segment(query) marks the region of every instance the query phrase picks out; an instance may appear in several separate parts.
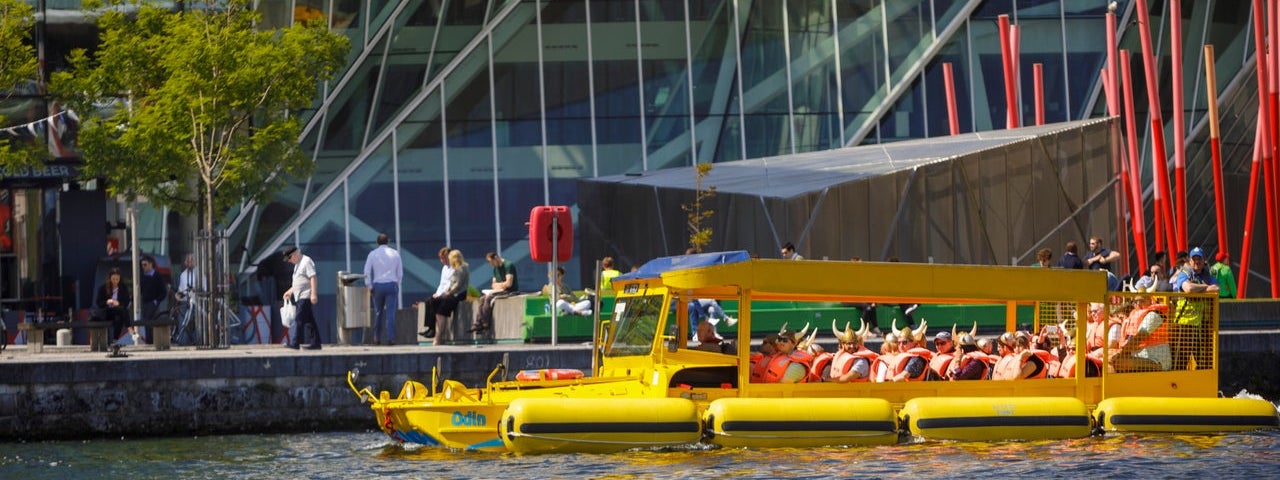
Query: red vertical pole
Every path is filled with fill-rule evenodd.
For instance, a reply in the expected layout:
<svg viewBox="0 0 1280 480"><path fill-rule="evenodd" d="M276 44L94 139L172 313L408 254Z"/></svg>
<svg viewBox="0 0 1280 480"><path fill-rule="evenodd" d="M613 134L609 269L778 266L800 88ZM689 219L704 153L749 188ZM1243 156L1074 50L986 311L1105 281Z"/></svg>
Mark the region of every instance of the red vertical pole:
<svg viewBox="0 0 1280 480"><path fill-rule="evenodd" d="M1256 131L1254 151L1250 173L1250 179L1246 207L1245 225L1242 235L1242 241L1240 261L1240 271L1237 298L1246 298L1247 286L1249 275L1249 264L1251 249L1252 237L1255 215L1256 199L1259 175L1261 174L1261 158L1263 154L1263 140L1266 135L1262 129ZM1263 121L1259 118L1259 125ZM1263 115L1259 112L1259 117Z"/></svg>
<svg viewBox="0 0 1280 480"><path fill-rule="evenodd" d="M1213 45L1204 45L1206 84L1210 133L1210 140L1214 185L1215 215L1217 228L1218 250L1225 254L1229 254L1224 195L1224 182L1221 158L1219 121L1217 107L1217 96L1215 58Z"/></svg>
<svg viewBox="0 0 1280 480"><path fill-rule="evenodd" d="M1270 115L1270 156L1263 156L1264 194L1267 219L1269 274L1272 298L1280 297L1280 284L1277 277L1280 273L1280 253L1277 249L1280 238L1280 210L1275 202L1280 201L1280 178L1277 174L1277 164L1280 160L1280 106L1276 97L1280 92L1280 57L1277 53L1277 47L1280 43L1280 33L1277 29L1277 3L1272 0L1268 9L1266 22L1270 27L1263 31L1269 32L1269 42L1270 50L1266 56L1269 78L1268 97L1260 97L1260 102L1268 98ZM1257 60L1262 62L1262 56Z"/></svg>
<svg viewBox="0 0 1280 480"><path fill-rule="evenodd" d="M1116 50L1117 46L1116 39L1116 18L1114 12L1109 11L1106 15L1106 69L1104 79L1104 85L1109 85L1114 94L1108 98L1108 106L1109 114L1113 116L1120 116L1120 97L1116 82L1117 76L1120 72L1116 62Z"/></svg>
<svg viewBox="0 0 1280 480"><path fill-rule="evenodd" d="M1265 117L1264 122L1258 124L1263 135L1262 169L1266 226L1271 293L1273 298L1280 296L1280 285L1277 281L1277 277L1280 273L1280 260L1277 256L1277 243L1280 239L1280 233L1277 229L1275 162L1276 154L1275 123L1276 113L1273 109L1270 95L1275 93L1276 81L1275 74L1280 73L1272 70L1277 53L1274 49L1267 56L1266 27L1267 19L1262 0L1254 0L1253 5L1254 12L1255 46L1256 64L1258 68L1259 100L1261 114ZM1241 270L1242 276L1247 276L1247 271ZM1272 9L1276 3L1272 0Z"/></svg>
<svg viewBox="0 0 1280 480"><path fill-rule="evenodd" d="M1119 204L1126 204L1129 215L1135 250L1139 261L1138 269L1147 268L1146 261L1145 221L1139 187L1140 175L1135 165L1131 167L1125 155L1133 154L1136 161L1136 154L1126 146L1124 155L1117 159L1115 170L1121 173L1121 186L1123 190L1117 200ZM1103 71L1103 85L1109 89L1107 101L1109 116L1121 117L1121 94L1117 79L1119 71L1116 60L1116 17L1112 10L1106 14L1106 67ZM1119 217L1117 231L1124 231L1124 219ZM1130 265L1127 248L1122 256L1126 266Z"/></svg>
<svg viewBox="0 0 1280 480"><path fill-rule="evenodd" d="M1035 119L1036 125L1043 125L1045 121L1043 85L1043 65L1040 63L1034 63L1033 68L1034 75Z"/></svg>
<svg viewBox="0 0 1280 480"><path fill-rule="evenodd" d="M1143 57L1153 145L1153 183L1156 191L1155 201L1164 229L1164 239L1171 257L1177 249L1172 207L1167 199L1169 188L1167 157L1163 128L1155 59L1150 34L1150 22L1146 0L1136 0L1138 23ZM1161 229L1157 227L1157 236L1161 236Z"/></svg>
<svg viewBox="0 0 1280 480"><path fill-rule="evenodd" d="M1171 29L1172 100L1173 104L1175 179L1174 198L1176 203L1175 224L1177 235L1177 244L1180 249L1189 249L1187 234L1187 215L1185 170L1186 166L1183 84L1181 5L1181 0L1170 0L1170 9L1169 13Z"/></svg>
<svg viewBox="0 0 1280 480"><path fill-rule="evenodd" d="M959 135L959 125L957 105L956 100L955 83L952 63L944 61L943 66L944 79L948 113L948 117L951 135Z"/></svg>
<svg viewBox="0 0 1280 480"><path fill-rule="evenodd" d="M1259 124L1258 132L1260 137L1261 165L1255 164L1255 167L1262 167L1267 217L1268 233L1270 240L1269 251L1272 257L1270 262L1274 267L1275 257L1274 232L1275 228L1274 213L1272 205L1274 182L1270 176L1268 167L1273 159L1273 147L1271 143L1271 109L1268 95L1269 85L1266 38L1265 33L1265 13L1262 0L1253 0L1253 20L1259 104ZM1275 297L1275 272L1273 267L1272 272L1272 292ZM1251 191L1249 199L1251 210L1255 201ZM1242 266L1241 277L1247 277L1248 273ZM1252 215L1248 214L1247 224L1253 221ZM1242 255L1249 246L1247 244L1242 249Z"/></svg>
<svg viewBox="0 0 1280 480"><path fill-rule="evenodd" d="M1021 109L1023 97L1021 87L1020 52L1020 43L1021 33L1020 26L1015 24L1011 24L1009 29L1012 72L1013 86L1014 84L1013 92L1015 100L1015 111L1017 123L1017 127L1023 126L1023 119Z"/></svg>
<svg viewBox="0 0 1280 480"><path fill-rule="evenodd" d="M1127 153L1129 165L1128 170L1133 176L1129 190L1133 230L1140 269L1148 268L1145 234L1145 218L1140 189L1140 171L1138 155L1138 144L1130 67L1130 59L1128 50L1120 50L1121 72L1120 80L1123 85L1123 93L1125 105L1125 120L1127 136Z"/></svg>
<svg viewBox="0 0 1280 480"><path fill-rule="evenodd" d="M1007 14L998 16L999 35L1001 44L1002 63L1005 85L1005 92L1007 107L1006 128L1016 128L1018 124L1018 117L1011 48L1009 18Z"/></svg>

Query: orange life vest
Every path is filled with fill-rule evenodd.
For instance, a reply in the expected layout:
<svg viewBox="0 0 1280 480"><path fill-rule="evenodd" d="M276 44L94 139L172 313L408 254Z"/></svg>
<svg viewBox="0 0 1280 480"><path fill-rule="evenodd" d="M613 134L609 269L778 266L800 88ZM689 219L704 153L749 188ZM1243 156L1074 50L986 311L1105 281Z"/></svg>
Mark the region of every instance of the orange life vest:
<svg viewBox="0 0 1280 480"><path fill-rule="evenodd" d="M929 369L939 378L944 380L949 379L949 368L955 356L955 352L950 352L946 353L939 353L933 356L933 357L929 364Z"/></svg>
<svg viewBox="0 0 1280 480"><path fill-rule="evenodd" d="M823 377L823 370L827 368L831 363L834 355L828 352L823 352L814 356L813 355L812 365L810 366L807 381L810 382L820 382L825 380Z"/></svg>
<svg viewBox="0 0 1280 480"><path fill-rule="evenodd" d="M751 370L750 381L754 383L759 383L764 382L764 374L769 362L765 361L765 358L763 354L759 352L751 352L749 358Z"/></svg>
<svg viewBox="0 0 1280 480"><path fill-rule="evenodd" d="M1063 359L1058 371L1057 378L1074 378L1076 373L1076 362L1074 353L1069 353ZM1091 353L1085 356L1086 362L1092 364L1096 367L1096 371L1101 371L1102 363L1100 355L1095 355Z"/></svg>
<svg viewBox="0 0 1280 480"><path fill-rule="evenodd" d="M911 359L918 357L923 359L927 362L931 362L933 352L924 348L917 347L897 355L893 360L892 368L890 371L890 375L895 377L899 374L905 371ZM923 381L929 371L927 367L920 375L913 377L907 377L904 381Z"/></svg>
<svg viewBox="0 0 1280 480"><path fill-rule="evenodd" d="M992 380L1011 380L1018 379L1021 374L1022 363L1018 354L1012 352L1012 354L1001 356L995 365L992 374Z"/></svg>
<svg viewBox="0 0 1280 480"><path fill-rule="evenodd" d="M879 355L860 345L859 349L852 353L847 353L842 350L835 353L833 357L831 370L829 376L832 378L845 375L850 371L858 359L863 359L872 364L876 363ZM852 380L852 382L870 382L871 370L868 368L868 375L863 377Z"/></svg>
<svg viewBox="0 0 1280 480"><path fill-rule="evenodd" d="M878 382L893 381L887 377L891 377L891 366L895 360L901 354L897 353L885 353L879 355L872 363L869 370L869 375L872 382Z"/></svg>
<svg viewBox="0 0 1280 480"><path fill-rule="evenodd" d="M1086 335L1086 345L1088 349L1093 349L1102 347L1105 341L1105 337L1110 327L1120 323L1108 317L1105 321L1093 323L1093 322L1087 324Z"/></svg>
<svg viewBox="0 0 1280 480"><path fill-rule="evenodd" d="M959 370L963 370L969 362L975 361L980 362L983 366L983 372L980 378L985 379L990 378L991 370L990 356L981 351L974 351L965 354L954 360L957 364ZM954 380L954 378L947 378Z"/></svg>
<svg viewBox="0 0 1280 480"><path fill-rule="evenodd" d="M1165 318L1157 329L1144 339L1137 347L1144 348L1157 345L1168 344L1168 306L1163 304L1156 304L1148 307L1134 311L1121 326L1121 345L1124 346L1131 338L1139 333L1142 321L1150 312L1156 312Z"/></svg>
<svg viewBox="0 0 1280 480"><path fill-rule="evenodd" d="M1030 353L1041 360L1043 364L1039 370L1034 372L1027 378L1032 379L1039 379L1048 378L1050 372L1057 372L1060 362L1052 353L1046 350L1036 349L1029 349Z"/></svg>
<svg viewBox="0 0 1280 480"><path fill-rule="evenodd" d="M762 377L762 381L766 383L778 383L782 381L788 368L791 363L798 363L803 366L806 372L806 376L801 378L798 383L802 383L807 381L807 373L812 362L813 356L804 352L796 351L788 355L778 354L771 357L765 363L765 370Z"/></svg>

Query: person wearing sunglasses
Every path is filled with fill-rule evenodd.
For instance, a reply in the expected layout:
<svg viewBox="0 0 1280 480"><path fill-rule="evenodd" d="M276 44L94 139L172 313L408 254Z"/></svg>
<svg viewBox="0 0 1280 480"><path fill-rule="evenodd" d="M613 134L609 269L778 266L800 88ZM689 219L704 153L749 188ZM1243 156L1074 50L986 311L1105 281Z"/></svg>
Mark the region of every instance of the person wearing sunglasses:
<svg viewBox="0 0 1280 480"><path fill-rule="evenodd" d="M783 330L778 333L775 345L776 351L775 355L767 359L767 365L761 381L768 383L799 383L804 381L808 375L812 359L810 355L796 349L796 332L790 329L786 329L784 324Z"/></svg>

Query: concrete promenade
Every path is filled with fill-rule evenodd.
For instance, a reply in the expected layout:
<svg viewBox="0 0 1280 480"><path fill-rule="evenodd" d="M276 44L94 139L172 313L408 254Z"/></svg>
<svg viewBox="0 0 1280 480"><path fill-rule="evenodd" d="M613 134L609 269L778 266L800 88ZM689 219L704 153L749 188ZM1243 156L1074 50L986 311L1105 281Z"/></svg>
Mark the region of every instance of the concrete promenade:
<svg viewBox="0 0 1280 480"><path fill-rule="evenodd" d="M88 352L86 346L65 347L45 346L45 353L29 354L22 345L0 352L0 441L238 433L356 430L374 428L374 415L347 386L346 373L354 368L360 370L357 386L372 386L375 393L387 389L394 396L406 379L430 382L432 367L439 366L442 378L458 379L471 386L480 385L497 364L506 362L511 378L517 370L556 367L590 370L591 349L585 344L490 344L466 346L328 346L318 351L297 351L278 346L237 347L219 350L200 350L185 346L161 352L146 346L123 348L128 358L109 358L102 352ZM1221 336L1221 391L1230 396L1245 388L1274 401L1280 398L1280 369L1273 368L1280 359L1280 329L1224 331Z"/></svg>

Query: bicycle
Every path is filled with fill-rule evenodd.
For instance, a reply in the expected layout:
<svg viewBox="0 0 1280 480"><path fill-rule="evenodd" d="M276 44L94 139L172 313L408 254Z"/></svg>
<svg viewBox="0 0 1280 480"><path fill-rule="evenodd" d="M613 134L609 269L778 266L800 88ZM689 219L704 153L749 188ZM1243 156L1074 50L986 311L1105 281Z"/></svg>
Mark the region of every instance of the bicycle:
<svg viewBox="0 0 1280 480"><path fill-rule="evenodd" d="M171 342L177 345L208 345L212 346L216 343L207 341L206 336L211 334L217 339L225 338L228 345L249 343L257 340L257 332L248 332L247 322L225 302L218 302L216 313L220 313L221 317L215 316L213 328L202 328L200 320L206 318L207 304L212 299L204 298L205 294L194 293L180 296L186 299L180 299L181 306L170 311L176 325L171 335ZM226 318L226 330L222 328L219 318Z"/></svg>

